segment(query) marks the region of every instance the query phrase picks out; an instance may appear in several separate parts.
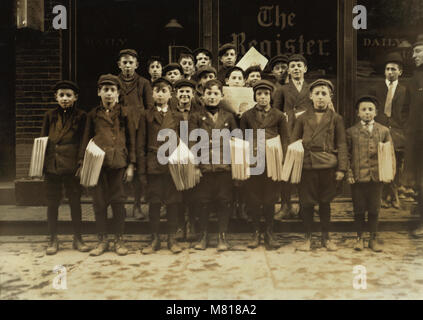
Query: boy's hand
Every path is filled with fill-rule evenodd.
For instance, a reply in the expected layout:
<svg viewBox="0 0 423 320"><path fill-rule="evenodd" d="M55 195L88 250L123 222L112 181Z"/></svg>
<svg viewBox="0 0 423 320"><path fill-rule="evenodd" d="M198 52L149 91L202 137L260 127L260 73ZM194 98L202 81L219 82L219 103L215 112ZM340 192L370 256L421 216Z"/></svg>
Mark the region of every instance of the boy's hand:
<svg viewBox="0 0 423 320"><path fill-rule="evenodd" d="M79 162L78 167L76 171L75 176L79 178L81 177L82 165L82 163L80 163Z"/></svg>
<svg viewBox="0 0 423 320"><path fill-rule="evenodd" d="M132 182L134 175L134 165L130 163L126 170L124 174L123 181L129 183L127 182Z"/></svg>
<svg viewBox="0 0 423 320"><path fill-rule="evenodd" d="M336 174L336 181L342 181L344 179L345 173L341 171L337 171Z"/></svg>
<svg viewBox="0 0 423 320"><path fill-rule="evenodd" d="M349 177L347 180L349 184L355 184L355 181L353 177Z"/></svg>

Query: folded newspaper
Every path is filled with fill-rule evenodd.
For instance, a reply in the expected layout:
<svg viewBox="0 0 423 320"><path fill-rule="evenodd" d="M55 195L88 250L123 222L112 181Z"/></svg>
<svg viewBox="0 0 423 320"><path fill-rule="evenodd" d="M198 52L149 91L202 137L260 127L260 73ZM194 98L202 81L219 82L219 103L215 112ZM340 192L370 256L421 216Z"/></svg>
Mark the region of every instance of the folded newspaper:
<svg viewBox="0 0 423 320"><path fill-rule="evenodd" d="M187 190L192 188L199 183L200 179L200 173L197 167L194 163L194 156L187 146L183 141L180 141L179 145L169 157L169 170L177 190L180 191Z"/></svg>
<svg viewBox="0 0 423 320"><path fill-rule="evenodd" d="M396 161L395 157L394 148L392 142L388 142L384 143L379 143L378 148L378 155L379 177L380 181L386 183L391 183L394 179L396 171Z"/></svg>
<svg viewBox="0 0 423 320"><path fill-rule="evenodd" d="M255 105L254 97L253 88L245 87L230 87L224 86L223 91L224 97L221 103L223 108L232 113L237 114L242 114L246 111L252 109Z"/></svg>
<svg viewBox="0 0 423 320"><path fill-rule="evenodd" d="M253 47L251 47L247 52L240 60L237 64L237 66L241 68L245 71L247 69L252 66L259 65L261 68L261 70L264 70L268 62L268 59Z"/></svg>
<svg viewBox="0 0 423 320"><path fill-rule="evenodd" d="M294 184L298 184L301 180L301 176L303 164L304 153L304 149L302 144L302 140L298 140L290 145L289 144L282 172L282 180L287 182L289 181Z"/></svg>
<svg viewBox="0 0 423 320"><path fill-rule="evenodd" d="M46 150L48 142L48 137L40 137L42 138L38 138L34 139L34 142L32 151L30 167L29 174L30 177L42 177Z"/></svg>
<svg viewBox="0 0 423 320"><path fill-rule="evenodd" d="M86 187L92 187L97 185L101 169L104 161L105 153L101 148L96 145L92 138L86 148L84 157L83 164L81 171L80 184Z"/></svg>
<svg viewBox="0 0 423 320"><path fill-rule="evenodd" d="M230 139L231 160L232 178L236 180L244 181L250 178L249 155L249 142L241 139L235 138Z"/></svg>
<svg viewBox="0 0 423 320"><path fill-rule="evenodd" d="M271 139L266 140L266 156L267 176L274 181L282 181L283 165L283 152L280 137L279 135Z"/></svg>

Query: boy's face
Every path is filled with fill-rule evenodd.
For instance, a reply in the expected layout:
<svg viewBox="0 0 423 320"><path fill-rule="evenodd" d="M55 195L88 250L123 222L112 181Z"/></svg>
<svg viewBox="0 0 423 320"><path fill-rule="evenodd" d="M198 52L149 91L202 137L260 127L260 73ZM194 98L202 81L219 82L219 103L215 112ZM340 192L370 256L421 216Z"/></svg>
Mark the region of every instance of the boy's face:
<svg viewBox="0 0 423 320"><path fill-rule="evenodd" d="M271 91L268 89L258 89L256 92L256 101L258 105L262 107L267 107L269 104L270 106L271 96Z"/></svg>
<svg viewBox="0 0 423 320"><path fill-rule="evenodd" d="M288 69L288 65L286 63L278 62L273 66L272 73L276 78L277 80L281 80L283 75L284 74L286 73Z"/></svg>
<svg viewBox="0 0 423 320"><path fill-rule="evenodd" d="M183 86L179 88L178 87L176 94L176 96L180 104L186 104L190 103L194 96L193 92L193 88L192 88L188 86Z"/></svg>
<svg viewBox="0 0 423 320"><path fill-rule="evenodd" d="M402 69L400 69L399 65L395 63L388 63L385 68L385 78L390 81L396 81L402 74Z"/></svg>
<svg viewBox="0 0 423 320"><path fill-rule="evenodd" d="M116 85L106 84L101 86L101 87L98 91L98 95L101 99L104 106L114 105L118 101L119 93L118 87Z"/></svg>
<svg viewBox="0 0 423 320"><path fill-rule="evenodd" d="M185 57L181 59L180 62L179 62L183 69L184 73L185 74L189 74L189 75L194 73L195 72L194 63L192 59L188 57Z"/></svg>
<svg viewBox="0 0 423 320"><path fill-rule="evenodd" d="M307 68L304 63L305 62L299 61L293 61L289 63L288 72L294 80L301 80L304 78L304 74L307 72Z"/></svg>
<svg viewBox="0 0 423 320"><path fill-rule="evenodd" d="M230 87L242 87L246 84L245 83L244 77L241 71L235 70L237 71L233 71L226 80L226 84Z"/></svg>
<svg viewBox="0 0 423 320"><path fill-rule="evenodd" d="M180 71L181 70L175 69L168 71L165 76L165 78L171 82L173 84L177 81L181 79L182 77L182 75Z"/></svg>
<svg viewBox="0 0 423 320"><path fill-rule="evenodd" d="M314 87L310 95L310 98L313 102L314 108L320 110L325 110L328 106L331 101L331 96L330 89L326 86L317 86L315 87Z"/></svg>
<svg viewBox="0 0 423 320"><path fill-rule="evenodd" d="M229 49L221 56L220 60L222 63L224 67L231 67L235 65L237 54L236 56L236 51L233 49Z"/></svg>
<svg viewBox="0 0 423 320"><path fill-rule="evenodd" d="M201 76L200 81L200 85L203 86L204 86L207 81L216 79L216 75L214 73L210 72L208 73L203 73Z"/></svg>
<svg viewBox="0 0 423 320"><path fill-rule="evenodd" d="M246 84L251 87L255 85L254 84L258 81L261 80L261 76L260 72L251 72L248 76L247 81L246 79Z"/></svg>
<svg viewBox="0 0 423 320"><path fill-rule="evenodd" d="M72 107L76 101L77 101L78 97L72 89L58 89L56 92L55 97L60 107L64 109Z"/></svg>
<svg viewBox="0 0 423 320"><path fill-rule="evenodd" d="M161 77L162 75L162 66L160 62L156 61L155 61L150 64L149 69L148 71L151 77L151 78L156 79Z"/></svg>
<svg viewBox="0 0 423 320"><path fill-rule="evenodd" d="M358 115L361 120L367 123L373 120L377 114L376 107L373 102L367 101L369 102L366 101L362 102L361 102L358 109Z"/></svg>
<svg viewBox="0 0 423 320"><path fill-rule="evenodd" d="M412 58L413 58L417 67L423 65L423 45L419 45L421 46L416 46L413 50L413 54Z"/></svg>
<svg viewBox="0 0 423 320"><path fill-rule="evenodd" d="M206 53L200 52L196 57L197 63L196 65L197 69L204 66L210 66L211 64L210 57L205 54Z"/></svg>
<svg viewBox="0 0 423 320"><path fill-rule="evenodd" d="M138 67L138 63L137 58L130 55L125 55L121 56L118 62L118 66L119 68L122 72L125 77L131 77L134 75L135 71Z"/></svg>
<svg viewBox="0 0 423 320"><path fill-rule="evenodd" d="M205 89L203 96L203 100L206 106L218 106L221 101L223 98L223 94L219 88L218 86L213 86L209 89Z"/></svg>
<svg viewBox="0 0 423 320"><path fill-rule="evenodd" d="M167 85L159 84L158 86L154 86L153 91L153 99L156 105L163 105L167 104L171 97L171 88Z"/></svg>

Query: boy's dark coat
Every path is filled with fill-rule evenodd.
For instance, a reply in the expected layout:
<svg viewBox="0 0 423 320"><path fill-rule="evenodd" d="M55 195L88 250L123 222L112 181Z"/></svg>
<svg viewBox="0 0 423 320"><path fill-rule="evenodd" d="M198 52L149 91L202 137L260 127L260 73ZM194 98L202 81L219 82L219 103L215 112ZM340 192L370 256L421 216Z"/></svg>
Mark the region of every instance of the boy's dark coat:
<svg viewBox="0 0 423 320"><path fill-rule="evenodd" d="M63 113L62 108L59 106L45 113L41 133L41 137L49 136L49 138L45 158L45 164L44 169L46 173L50 173L58 175L67 174L74 174L78 165L79 154L81 151L81 144L86 118L86 114L85 112L74 107L67 111L69 114L67 119L63 124Z"/></svg>

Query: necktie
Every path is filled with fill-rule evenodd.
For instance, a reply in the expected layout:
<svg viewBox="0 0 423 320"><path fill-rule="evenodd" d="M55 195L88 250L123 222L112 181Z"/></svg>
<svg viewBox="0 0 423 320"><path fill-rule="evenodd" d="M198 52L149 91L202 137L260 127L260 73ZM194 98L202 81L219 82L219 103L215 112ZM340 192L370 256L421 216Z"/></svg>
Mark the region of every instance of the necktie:
<svg viewBox="0 0 423 320"><path fill-rule="evenodd" d="M387 98L386 100L384 113L385 113L387 117L391 117L392 111L393 90L394 88L393 82L390 82L388 91Z"/></svg>

